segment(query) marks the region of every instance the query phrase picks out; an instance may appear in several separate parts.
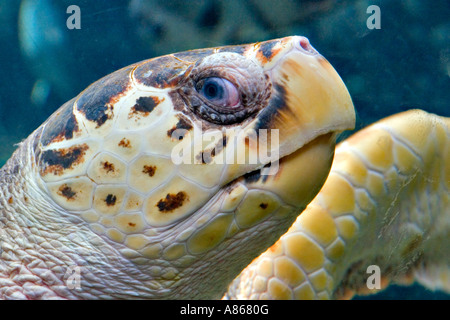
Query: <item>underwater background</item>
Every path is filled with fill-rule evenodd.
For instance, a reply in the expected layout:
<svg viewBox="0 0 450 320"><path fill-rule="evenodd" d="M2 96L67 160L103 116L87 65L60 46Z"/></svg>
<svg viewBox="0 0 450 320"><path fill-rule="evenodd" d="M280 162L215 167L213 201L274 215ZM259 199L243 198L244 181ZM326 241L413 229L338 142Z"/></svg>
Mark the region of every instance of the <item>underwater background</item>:
<svg viewBox="0 0 450 320"><path fill-rule="evenodd" d="M16 144L25 138L66 101L72 98L94 81L111 72L135 62L161 55L191 49L254 42L296 34L308 37L311 43L336 69L348 87L357 112L356 131L383 117L412 108L419 108L450 118L450 0L381 0L377 1L355 0L276 0L174 0L168 1L144 0L0 0L0 167L11 156ZM429 291L419 285L408 287L392 286L376 295L356 298L385 299L450 299L450 294ZM80 7L80 29L69 29L66 23L73 11L66 12L70 4ZM367 22L374 12L367 9L374 4L380 9L380 28L370 29Z"/></svg>

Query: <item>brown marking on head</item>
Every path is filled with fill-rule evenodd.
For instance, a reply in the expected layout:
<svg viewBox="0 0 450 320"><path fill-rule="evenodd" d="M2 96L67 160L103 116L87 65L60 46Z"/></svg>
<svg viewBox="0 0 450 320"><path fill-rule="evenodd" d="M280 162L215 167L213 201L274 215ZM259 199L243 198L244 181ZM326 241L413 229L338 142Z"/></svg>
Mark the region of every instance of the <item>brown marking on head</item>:
<svg viewBox="0 0 450 320"><path fill-rule="evenodd" d="M276 128L281 130L283 123L279 121L281 121L282 116L288 119L296 116L289 107L287 103L288 99L287 93L285 87L281 84L274 84L274 94L272 94L270 101L266 108L262 110L258 116L256 124L254 128L255 131L258 135L260 129L269 129Z"/></svg>
<svg viewBox="0 0 450 320"><path fill-rule="evenodd" d="M77 100L77 110L84 115L87 120L95 122L97 124L97 128L103 125L105 122L113 117L113 109L116 102L129 91L132 85L130 74L135 67L135 64L117 71L95 82L82 92Z"/></svg>
<svg viewBox="0 0 450 320"><path fill-rule="evenodd" d="M123 90L119 92L115 95L111 96L108 103L109 104L113 106L123 97L127 94L128 90L129 90L132 88L132 84L130 81L123 89Z"/></svg>
<svg viewBox="0 0 450 320"><path fill-rule="evenodd" d="M196 159L197 161L201 161L202 164L207 164L211 163L213 159L212 158L221 153L224 148L226 147L227 141L227 137L223 135L222 141L218 142L212 149L208 149L201 151L197 156L196 154Z"/></svg>
<svg viewBox="0 0 450 320"><path fill-rule="evenodd" d="M181 140L184 138L184 130L190 130L193 128L191 122L181 115L178 115L179 120L175 126L173 128L168 130L167 133L168 137L172 138L173 133L177 130L180 129L184 129L179 131L176 133L181 133L175 137L176 139Z"/></svg>
<svg viewBox="0 0 450 320"><path fill-rule="evenodd" d="M41 141L42 145L46 146L54 142L60 142L60 141L72 139L74 134L79 131L79 126L75 116L73 113L73 106L75 98L67 102L56 111L49 119L46 124L43 132L41 137Z"/></svg>
<svg viewBox="0 0 450 320"><path fill-rule="evenodd" d="M151 178L155 173L157 168L156 166L148 165L144 165L143 168L142 172L150 176Z"/></svg>
<svg viewBox="0 0 450 320"><path fill-rule="evenodd" d="M260 203L259 207L263 209L266 209L268 206L268 204L266 203Z"/></svg>
<svg viewBox="0 0 450 320"><path fill-rule="evenodd" d="M56 136L50 141L51 143L64 141L64 139L68 140L72 138L73 137L73 133L79 130L78 128L78 124L76 120L74 115L72 114L67 120L67 122L65 128Z"/></svg>
<svg viewBox="0 0 450 320"><path fill-rule="evenodd" d="M256 56L259 61L263 64L267 64L266 63L271 61L274 56L275 56L281 51L282 47L273 48L278 44L279 44L279 40L274 40L272 41L268 41L261 44L259 49L257 52Z"/></svg>
<svg viewBox="0 0 450 320"><path fill-rule="evenodd" d="M58 192L59 195L65 197L68 201L73 200L76 194L77 193L73 191L71 187L70 187L66 184L63 185L59 187Z"/></svg>
<svg viewBox="0 0 450 320"><path fill-rule="evenodd" d="M244 174L244 176L243 177L246 183L254 183L258 182L261 177L261 170L257 170Z"/></svg>
<svg viewBox="0 0 450 320"><path fill-rule="evenodd" d="M106 172L107 173L113 172L114 174L115 168L114 164L111 163L107 161L103 162L101 162L102 167Z"/></svg>
<svg viewBox="0 0 450 320"><path fill-rule="evenodd" d="M250 137L248 136L247 135L244 139L244 143L248 149L250 146Z"/></svg>
<svg viewBox="0 0 450 320"><path fill-rule="evenodd" d="M157 105L163 101L164 101L164 97L161 101L158 97L141 97L136 100L136 104L132 107L130 112L128 116L129 119L134 116L143 116L145 117L149 115L154 109Z"/></svg>
<svg viewBox="0 0 450 320"><path fill-rule="evenodd" d="M11 197L9 197L8 202L10 204L14 203L13 202L13 198Z"/></svg>
<svg viewBox="0 0 450 320"><path fill-rule="evenodd" d="M173 108L176 111L180 111L184 113L189 115L190 113L188 112L186 103L179 93L179 90L171 90L173 91L169 91L168 94L172 102Z"/></svg>
<svg viewBox="0 0 450 320"><path fill-rule="evenodd" d="M244 174L243 176L245 183L249 184L254 183L260 182L265 183L267 180L269 176L270 175L261 175L261 169L260 169ZM263 167L264 168L266 168L270 166L270 162Z"/></svg>
<svg viewBox="0 0 450 320"><path fill-rule="evenodd" d="M41 175L45 175L51 173L55 175L62 175L65 169L70 169L84 161L84 156L86 152L89 148L87 144L80 145L76 145L69 148L64 149L52 150L47 150L42 153L39 166Z"/></svg>
<svg viewBox="0 0 450 320"><path fill-rule="evenodd" d="M213 157L221 153L226 146L227 142L227 137L225 136L223 136L222 141L218 142L214 148L212 149L210 153L212 157Z"/></svg>
<svg viewBox="0 0 450 320"><path fill-rule="evenodd" d="M109 206L114 206L116 202L117 198L116 196L112 194L108 194L104 201L105 201L106 205Z"/></svg>
<svg viewBox="0 0 450 320"><path fill-rule="evenodd" d="M98 128L103 125L106 121L112 118L114 114L113 113L113 105L109 104L105 105L96 109L97 113L91 113L91 115L94 115L95 119L94 121L97 123L96 128Z"/></svg>
<svg viewBox="0 0 450 320"><path fill-rule="evenodd" d="M118 144L118 146L125 148L131 148L131 145L130 140L129 140L124 137Z"/></svg>
<svg viewBox="0 0 450 320"><path fill-rule="evenodd" d="M134 72L134 77L138 83L148 86L162 89L176 86L186 71L192 63L187 62L175 57L174 55L168 55L148 60L137 67Z"/></svg>
<svg viewBox="0 0 450 320"><path fill-rule="evenodd" d="M197 156L196 154L196 160L200 162L200 160L202 164L208 164L212 162L212 156L211 158L210 153L205 151L201 151Z"/></svg>
<svg viewBox="0 0 450 320"><path fill-rule="evenodd" d="M176 194L172 194L168 193L164 199L159 200L159 201L156 205L158 208L160 212L168 213L182 206L184 202L188 200L187 194L183 191L181 191Z"/></svg>
<svg viewBox="0 0 450 320"><path fill-rule="evenodd" d="M133 227L137 226L136 225L136 223L130 222L128 222L128 226Z"/></svg>

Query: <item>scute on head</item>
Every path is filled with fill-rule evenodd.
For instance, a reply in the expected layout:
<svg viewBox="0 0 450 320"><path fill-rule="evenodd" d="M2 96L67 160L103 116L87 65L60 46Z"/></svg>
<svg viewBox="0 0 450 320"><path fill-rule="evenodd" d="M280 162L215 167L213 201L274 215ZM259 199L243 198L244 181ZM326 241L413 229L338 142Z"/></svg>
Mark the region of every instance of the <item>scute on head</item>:
<svg viewBox="0 0 450 320"><path fill-rule="evenodd" d="M78 178L73 178L60 181L56 182L49 182L47 185L49 192L52 196L53 200L59 205L67 210L74 211L86 210L92 208L93 189L93 185L89 179L85 177Z"/></svg>

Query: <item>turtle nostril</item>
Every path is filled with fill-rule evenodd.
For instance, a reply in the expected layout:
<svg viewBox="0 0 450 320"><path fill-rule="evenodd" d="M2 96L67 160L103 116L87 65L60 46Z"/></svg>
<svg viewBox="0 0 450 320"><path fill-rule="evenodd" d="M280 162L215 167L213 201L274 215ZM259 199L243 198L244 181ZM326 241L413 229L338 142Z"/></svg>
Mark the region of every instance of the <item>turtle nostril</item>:
<svg viewBox="0 0 450 320"><path fill-rule="evenodd" d="M312 54L316 54L317 52L311 45L309 41L306 37L300 37L299 41L298 39L298 44L299 44L301 49L302 49L308 53Z"/></svg>
<svg viewBox="0 0 450 320"><path fill-rule="evenodd" d="M305 51L309 51L310 49L310 44L307 38L302 37L299 42L300 45Z"/></svg>

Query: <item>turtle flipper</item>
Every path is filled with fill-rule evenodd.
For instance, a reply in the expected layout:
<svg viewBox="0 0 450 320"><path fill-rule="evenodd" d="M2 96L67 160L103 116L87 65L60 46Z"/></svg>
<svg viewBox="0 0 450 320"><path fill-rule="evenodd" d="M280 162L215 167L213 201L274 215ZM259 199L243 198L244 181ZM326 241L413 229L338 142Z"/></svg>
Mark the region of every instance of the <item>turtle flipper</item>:
<svg viewBox="0 0 450 320"><path fill-rule="evenodd" d="M229 288L228 298L318 299L329 298L350 298L356 293L375 293L380 291L368 284L374 266L379 268L381 289L392 281L417 280L428 287L448 290L449 283L450 248L448 244L450 232L449 180L450 136L448 119L418 110L411 110L387 118L359 132L338 146L330 174L321 191L288 231L278 242L246 268Z"/></svg>

